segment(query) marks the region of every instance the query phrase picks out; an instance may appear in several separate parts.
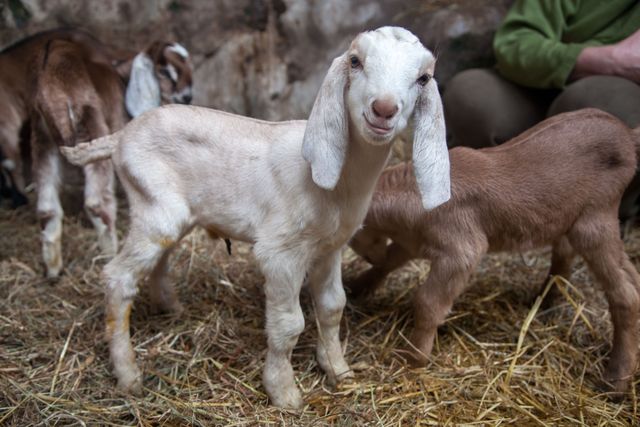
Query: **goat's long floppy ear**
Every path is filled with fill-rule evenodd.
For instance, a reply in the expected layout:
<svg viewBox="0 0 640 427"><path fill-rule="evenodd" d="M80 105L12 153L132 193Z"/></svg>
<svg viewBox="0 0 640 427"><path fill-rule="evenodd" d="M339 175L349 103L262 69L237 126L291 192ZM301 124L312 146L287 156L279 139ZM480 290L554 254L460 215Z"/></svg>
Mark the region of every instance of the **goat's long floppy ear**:
<svg viewBox="0 0 640 427"><path fill-rule="evenodd" d="M418 186L422 196L422 202L425 209L433 209L449 200L451 194L449 157L446 140L446 132L441 98L435 80L431 79L425 86L418 101L414 115L414 124L413 157L415 173Z"/></svg>
<svg viewBox="0 0 640 427"><path fill-rule="evenodd" d="M306 128L303 140L302 153L303 157L311 166L313 181L321 188L331 190L335 187L340 177L346 154L348 139L348 119L345 107L345 93L348 69L346 53L334 60L323 82L312 109Z"/></svg>
<svg viewBox="0 0 640 427"><path fill-rule="evenodd" d="M125 103L127 111L132 117L136 117L148 110L160 106L161 99L159 82L155 76L154 63L147 54L143 52L138 54L134 59L132 64L130 76L125 95Z"/></svg>

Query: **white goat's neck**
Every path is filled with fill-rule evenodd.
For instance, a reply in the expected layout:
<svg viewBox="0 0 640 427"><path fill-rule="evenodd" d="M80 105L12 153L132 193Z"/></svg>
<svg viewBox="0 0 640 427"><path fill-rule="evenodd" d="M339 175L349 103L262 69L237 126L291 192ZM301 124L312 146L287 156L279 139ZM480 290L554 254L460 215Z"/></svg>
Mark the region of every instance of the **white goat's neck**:
<svg viewBox="0 0 640 427"><path fill-rule="evenodd" d="M355 202L362 197L366 197L365 204L368 205L377 181L382 171L388 160L391 150L391 143L377 146L367 143L360 135L355 132L354 126L351 126L351 139L347 151L341 177L334 191L340 192L351 201Z"/></svg>

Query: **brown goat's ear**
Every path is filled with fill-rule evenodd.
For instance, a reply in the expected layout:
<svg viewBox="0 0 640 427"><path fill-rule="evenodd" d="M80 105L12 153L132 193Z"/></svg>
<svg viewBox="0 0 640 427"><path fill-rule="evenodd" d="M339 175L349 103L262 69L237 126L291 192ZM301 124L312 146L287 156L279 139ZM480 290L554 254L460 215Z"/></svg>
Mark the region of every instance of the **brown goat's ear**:
<svg viewBox="0 0 640 427"><path fill-rule="evenodd" d="M345 105L345 92L348 69L346 53L334 60L323 82L315 101L307 123L303 140L302 153L303 157L311 166L313 181L321 188L331 190L335 187L340 177L346 154L348 139L348 120Z"/></svg>
<svg viewBox="0 0 640 427"><path fill-rule="evenodd" d="M125 95L125 104L127 111L132 117L136 117L146 111L159 106L161 102L160 87L159 83L155 75L154 61L145 53L141 51L134 59L132 63L130 76Z"/></svg>
<svg viewBox="0 0 640 427"><path fill-rule="evenodd" d="M414 124L413 157L416 180L421 193L424 209L432 209L444 203L450 199L451 192L449 155L446 140L446 131L441 98L435 80L431 79L423 88L414 113Z"/></svg>

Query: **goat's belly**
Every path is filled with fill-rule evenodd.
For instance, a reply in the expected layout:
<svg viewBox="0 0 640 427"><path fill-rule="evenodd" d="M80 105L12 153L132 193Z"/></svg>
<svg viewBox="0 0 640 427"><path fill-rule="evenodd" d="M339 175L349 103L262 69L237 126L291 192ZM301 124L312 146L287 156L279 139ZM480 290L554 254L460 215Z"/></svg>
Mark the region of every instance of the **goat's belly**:
<svg viewBox="0 0 640 427"><path fill-rule="evenodd" d="M253 233L250 227L246 226L242 226L242 224L238 224L234 227L230 227L229 224L224 225L207 223L209 224L198 224L204 228L211 238L215 239L219 238L224 239L229 239L241 241L249 243L254 243Z"/></svg>

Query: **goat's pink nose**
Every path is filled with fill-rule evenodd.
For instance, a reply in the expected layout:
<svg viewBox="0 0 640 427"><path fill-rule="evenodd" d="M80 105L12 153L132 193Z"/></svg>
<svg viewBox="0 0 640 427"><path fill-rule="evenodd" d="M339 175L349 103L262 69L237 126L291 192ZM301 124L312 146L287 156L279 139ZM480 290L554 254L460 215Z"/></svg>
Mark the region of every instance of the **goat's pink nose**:
<svg viewBox="0 0 640 427"><path fill-rule="evenodd" d="M372 104L372 109L374 114L379 117L386 119L391 119L398 111L398 106L393 100L389 99L376 99Z"/></svg>

